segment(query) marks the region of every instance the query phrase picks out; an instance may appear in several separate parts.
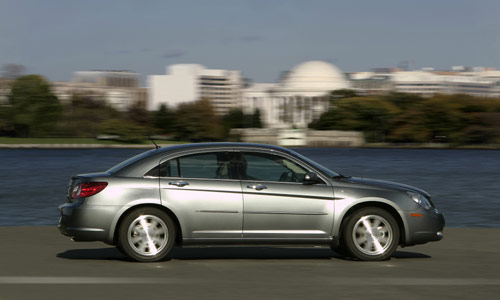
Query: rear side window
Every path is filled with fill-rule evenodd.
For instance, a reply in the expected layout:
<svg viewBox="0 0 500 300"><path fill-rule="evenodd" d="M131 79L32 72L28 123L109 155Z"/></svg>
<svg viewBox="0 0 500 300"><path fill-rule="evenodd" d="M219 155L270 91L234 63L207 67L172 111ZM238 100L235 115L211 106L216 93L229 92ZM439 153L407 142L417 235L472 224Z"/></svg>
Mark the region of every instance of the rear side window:
<svg viewBox="0 0 500 300"><path fill-rule="evenodd" d="M145 176L156 177L180 177L179 174L178 163L177 159L173 159L161 164L161 165L154 168L147 173L146 172Z"/></svg>
<svg viewBox="0 0 500 300"><path fill-rule="evenodd" d="M189 155L176 158L167 161L147 173L146 176L163 177L201 178L210 179L232 179L233 177L230 166L229 156L227 152L213 152L211 153L206 153Z"/></svg>
<svg viewBox="0 0 500 300"><path fill-rule="evenodd" d="M208 153L206 154L200 154L187 156L178 158L181 173L181 177L188 178L195 178L226 179L230 178L229 175L229 161L225 159L226 153Z"/></svg>

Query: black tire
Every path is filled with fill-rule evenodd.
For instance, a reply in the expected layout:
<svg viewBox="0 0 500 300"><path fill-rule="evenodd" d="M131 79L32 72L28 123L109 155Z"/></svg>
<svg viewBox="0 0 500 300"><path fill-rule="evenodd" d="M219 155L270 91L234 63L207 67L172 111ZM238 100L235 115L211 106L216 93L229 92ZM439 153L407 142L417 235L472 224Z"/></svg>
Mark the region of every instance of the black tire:
<svg viewBox="0 0 500 300"><path fill-rule="evenodd" d="M343 227L341 241L342 249L339 250L348 252L342 255L365 261L378 261L390 259L391 256L398 247L400 233L398 224L392 215L385 210L375 207L366 207L356 211L348 217Z"/></svg>
<svg viewBox="0 0 500 300"><path fill-rule="evenodd" d="M160 209L151 207L143 207L134 210L127 214L121 223L119 227L117 248L132 259L142 262L149 262L160 261L166 257L174 245L176 234L175 225L170 216ZM145 226L147 230L144 230L144 224Z"/></svg>
<svg viewBox="0 0 500 300"><path fill-rule="evenodd" d="M335 247L331 247L332 250L338 254L344 257L350 257L351 254L350 253L345 247L343 244L344 243L338 243L340 244Z"/></svg>

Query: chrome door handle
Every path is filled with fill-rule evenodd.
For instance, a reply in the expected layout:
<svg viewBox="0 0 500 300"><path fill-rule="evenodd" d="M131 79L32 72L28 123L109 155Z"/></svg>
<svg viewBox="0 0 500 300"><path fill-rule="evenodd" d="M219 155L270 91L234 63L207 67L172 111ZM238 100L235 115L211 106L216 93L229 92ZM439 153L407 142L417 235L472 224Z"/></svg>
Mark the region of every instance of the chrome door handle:
<svg viewBox="0 0 500 300"><path fill-rule="evenodd" d="M252 185L247 185L247 189L248 188L254 189L259 191L265 189L267 189L267 187L261 184L257 184Z"/></svg>
<svg viewBox="0 0 500 300"><path fill-rule="evenodd" d="M189 185L189 183L185 181L176 181L175 182L171 182L167 183L170 185L174 185L179 187L183 187L187 185Z"/></svg>

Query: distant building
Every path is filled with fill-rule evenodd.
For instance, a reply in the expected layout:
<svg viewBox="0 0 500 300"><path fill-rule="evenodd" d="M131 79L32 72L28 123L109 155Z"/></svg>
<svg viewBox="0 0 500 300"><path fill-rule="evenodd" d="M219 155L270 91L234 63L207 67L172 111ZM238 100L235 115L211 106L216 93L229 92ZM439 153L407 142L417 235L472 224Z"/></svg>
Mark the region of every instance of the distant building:
<svg viewBox="0 0 500 300"><path fill-rule="evenodd" d="M117 71L96 70L92 71L83 71L75 72L72 82L52 82L53 92L58 97L61 102L68 102L74 94L79 94L91 96L94 99L105 102L112 107L120 111L126 111L132 106L137 105L145 108L147 104L147 89L139 86L139 74L131 71Z"/></svg>
<svg viewBox="0 0 500 300"><path fill-rule="evenodd" d="M423 96L431 96L437 93L442 92L442 88L443 78L439 75L434 74L430 72L424 71L399 71L391 74L390 79L392 83L393 87L393 91L405 93L416 94Z"/></svg>
<svg viewBox="0 0 500 300"><path fill-rule="evenodd" d="M476 76L486 81L490 81L494 87L497 93L498 94L494 97L500 97L499 89L500 87L500 70L496 70L492 68L484 68L484 70L482 70L475 72L463 72L463 76L474 77Z"/></svg>
<svg viewBox="0 0 500 300"><path fill-rule="evenodd" d="M150 89L148 110L157 110L163 104L171 107L175 107L182 103L187 103L196 101L205 98L210 100L217 114L221 115L226 113L231 109L239 106L241 101L241 92L244 82L240 71L216 69L208 69L201 65L197 64L176 64L168 67L165 75L157 75L149 76L148 81L148 85Z"/></svg>
<svg viewBox="0 0 500 300"><path fill-rule="evenodd" d="M390 73L382 72L358 72L354 73L349 73L348 76L351 84L351 88L360 94L369 95L378 95L387 93L393 90L393 84L392 80Z"/></svg>
<svg viewBox="0 0 500 300"><path fill-rule="evenodd" d="M405 93L416 94L425 97L429 97L435 94L466 94L479 97L500 97L500 71L482 68L453 67L453 71L436 71L432 68L425 68L421 70L409 71L392 70L387 69L385 73L377 72L360 72L348 74L351 82L353 89L362 94L384 94L392 91Z"/></svg>
<svg viewBox="0 0 500 300"><path fill-rule="evenodd" d="M312 120L316 119L324 112L328 111L328 95L331 91L350 88L350 84L343 74L338 68L331 64L323 61L309 61L300 64L284 75L279 83L274 84L256 83L243 90L243 95L242 108L247 113L251 113L258 108L261 113L261 119L266 127L277 128L288 128L292 127L305 128Z"/></svg>
<svg viewBox="0 0 500 300"><path fill-rule="evenodd" d="M139 86L139 74L131 71L125 70L92 70L90 71L79 71L74 73L73 82L78 83L91 83L97 86L116 87L135 88Z"/></svg>

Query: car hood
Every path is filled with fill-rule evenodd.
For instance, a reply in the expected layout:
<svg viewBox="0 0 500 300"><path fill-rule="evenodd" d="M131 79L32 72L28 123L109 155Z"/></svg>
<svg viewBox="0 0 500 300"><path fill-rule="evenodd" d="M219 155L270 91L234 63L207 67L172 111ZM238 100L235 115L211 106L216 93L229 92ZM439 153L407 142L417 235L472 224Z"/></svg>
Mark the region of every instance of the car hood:
<svg viewBox="0 0 500 300"><path fill-rule="evenodd" d="M345 179L347 182L351 182L353 183L379 187L386 188L394 189L404 191L410 191L419 193L427 197L431 196L425 191L419 188L412 186L404 184L389 181L357 177L350 177Z"/></svg>

